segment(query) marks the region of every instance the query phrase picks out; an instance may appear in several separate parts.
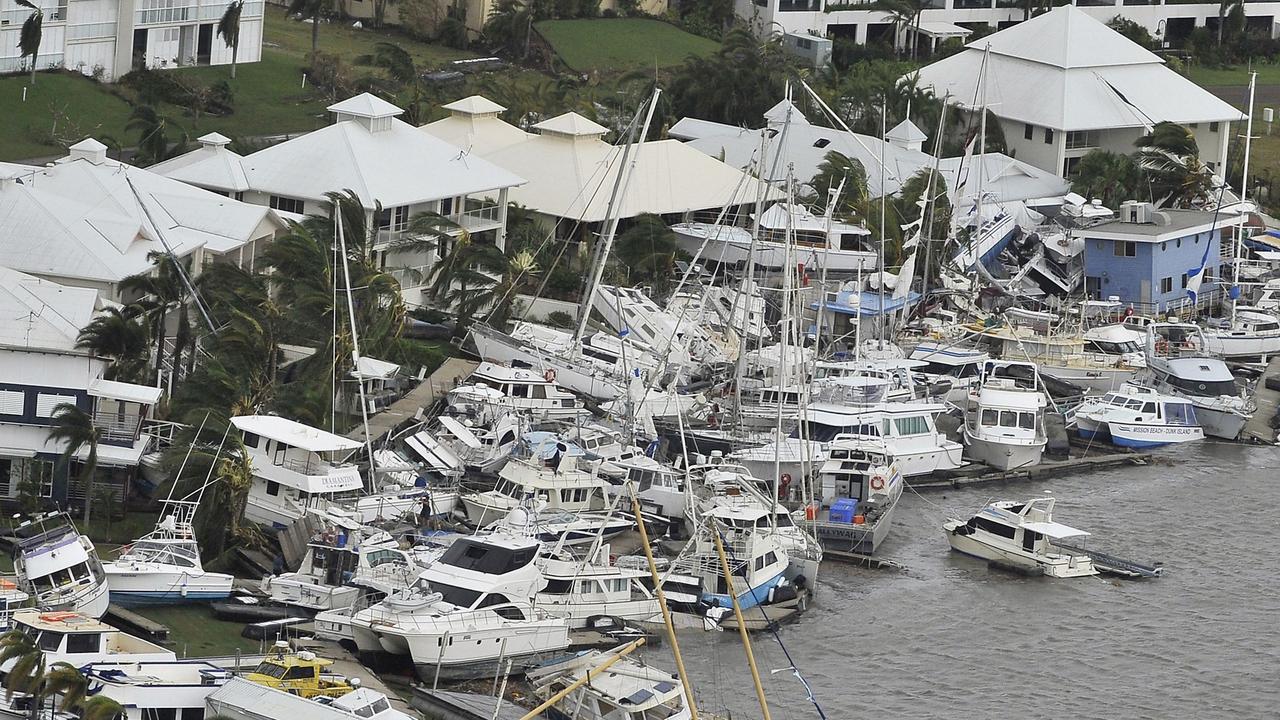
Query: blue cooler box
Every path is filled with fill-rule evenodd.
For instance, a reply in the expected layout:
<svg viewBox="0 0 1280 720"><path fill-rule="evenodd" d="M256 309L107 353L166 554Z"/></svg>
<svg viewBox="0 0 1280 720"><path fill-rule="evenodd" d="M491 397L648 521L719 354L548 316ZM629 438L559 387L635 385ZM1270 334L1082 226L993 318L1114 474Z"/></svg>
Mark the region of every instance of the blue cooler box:
<svg viewBox="0 0 1280 720"><path fill-rule="evenodd" d="M833 503L829 511L829 522L852 524L859 502L856 498L838 498Z"/></svg>

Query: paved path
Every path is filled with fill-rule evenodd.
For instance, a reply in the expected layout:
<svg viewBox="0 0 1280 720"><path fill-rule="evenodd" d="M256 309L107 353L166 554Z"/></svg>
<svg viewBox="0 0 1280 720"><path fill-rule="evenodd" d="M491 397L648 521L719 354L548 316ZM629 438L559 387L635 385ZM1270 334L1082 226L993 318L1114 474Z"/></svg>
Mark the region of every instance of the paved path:
<svg viewBox="0 0 1280 720"><path fill-rule="evenodd" d="M385 410L369 417L369 432L372 442L376 443L388 434L394 431L407 421L412 419L424 408L428 407L471 374L478 365L475 361L455 357L447 359L438 369L402 398ZM364 429L362 423L345 436L362 443L364 439Z"/></svg>

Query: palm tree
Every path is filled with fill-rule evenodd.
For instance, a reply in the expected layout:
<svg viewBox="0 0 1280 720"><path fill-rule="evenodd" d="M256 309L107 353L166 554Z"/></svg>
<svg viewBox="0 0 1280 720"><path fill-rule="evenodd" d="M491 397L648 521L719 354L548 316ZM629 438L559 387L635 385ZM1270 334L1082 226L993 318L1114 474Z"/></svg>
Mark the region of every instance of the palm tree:
<svg viewBox="0 0 1280 720"><path fill-rule="evenodd" d="M690 56L675 73L668 86L673 116L689 116L742 126L756 126L764 112L782 98L787 80L801 77L797 62L783 47L780 35L764 38L757 37L749 28L739 25L728 30L717 53L708 57Z"/></svg>
<svg viewBox="0 0 1280 720"><path fill-rule="evenodd" d="M474 242L469 233L463 231L429 272L428 279L431 283L428 292L430 296L456 310L459 319L458 328L464 327L472 316L495 299L493 292L507 266L506 256L494 245L483 242Z"/></svg>
<svg viewBox="0 0 1280 720"><path fill-rule="evenodd" d="M153 251L148 254L148 260L155 266L154 270L124 278L119 285L121 293L135 293L143 297L135 304L150 321L152 339L155 343L155 382L161 384L165 353L165 346L169 313L175 310L179 312L178 334L175 340L174 357L170 360L175 373L180 366L182 352L190 337L190 329L187 304L188 294L186 284L173 256L163 252Z"/></svg>
<svg viewBox="0 0 1280 720"><path fill-rule="evenodd" d="M517 252L509 257L502 279L488 291L489 310L483 319L493 327L502 328L507 322L515 295L527 289L530 283L541 271L534 253L526 249Z"/></svg>
<svg viewBox="0 0 1280 720"><path fill-rule="evenodd" d="M876 8L889 14L895 28L895 37L904 27L912 29L912 38L910 44L910 57L914 60L916 56L920 22L923 11L926 7L927 0L878 0L875 4Z"/></svg>
<svg viewBox="0 0 1280 720"><path fill-rule="evenodd" d="M29 0L14 0L18 5L28 8L33 11L24 22L20 32L18 44L21 57L30 57L30 65L31 81L34 86L36 68L39 50L42 40L43 10Z"/></svg>
<svg viewBox="0 0 1280 720"><path fill-rule="evenodd" d="M153 106L144 104L135 107L125 127L127 131L137 132L139 136L135 158L135 164L144 165L157 163L171 157L171 144L175 150L187 141L188 135L178 124L157 112ZM170 128L178 130L179 138L176 143L171 143L167 133Z"/></svg>
<svg viewBox="0 0 1280 720"><path fill-rule="evenodd" d="M373 54L360 56L355 61L360 64L370 65L381 68L385 71L392 90L398 94L408 92L410 97L401 99L403 104L407 105L404 120L412 125L419 125L423 119L421 106L424 94L421 74L412 55L399 45L389 42L379 42L375 45Z"/></svg>
<svg viewBox="0 0 1280 720"><path fill-rule="evenodd" d="M829 201L829 193L844 184L841 193L832 214L839 217L848 217L856 215L868 198L867 172L861 162L854 158L850 158L837 151L828 151L814 176L808 183L814 193L813 204L824 210Z"/></svg>
<svg viewBox="0 0 1280 720"><path fill-rule="evenodd" d="M326 6L326 0L290 0L288 10L289 14L296 14L308 18L312 21L311 36L311 53L313 57L318 49L318 40L320 17Z"/></svg>
<svg viewBox="0 0 1280 720"><path fill-rule="evenodd" d="M60 661L54 663L49 669L44 677L46 696L54 696L61 695L60 710L65 713L71 712L79 709L86 703L87 682L85 677L77 667L66 662Z"/></svg>
<svg viewBox="0 0 1280 720"><path fill-rule="evenodd" d="M89 350L96 357L108 358L111 362L106 373L108 379L129 381L137 378L146 364L148 338L146 327L127 311L110 305L90 322L78 335L76 348Z"/></svg>
<svg viewBox="0 0 1280 720"><path fill-rule="evenodd" d="M1171 122L1157 122L1150 132L1134 142L1138 149L1135 155L1136 163L1145 173L1150 189L1150 197L1157 205L1165 207L1188 207L1206 199L1212 187L1212 175L1200 160L1198 146L1193 133L1187 127Z"/></svg>
<svg viewBox="0 0 1280 720"><path fill-rule="evenodd" d="M659 295L666 288L675 274L674 265L677 249L674 233L660 217L648 213L637 216L617 238L614 249L615 258L623 269L629 282L647 282L653 284Z"/></svg>
<svg viewBox="0 0 1280 720"><path fill-rule="evenodd" d="M87 449L87 457L82 465L81 480L84 493L84 520L87 526L91 518L90 514L93 498L93 484L98 462L98 448L103 432L102 428L96 425L93 417L72 403L61 403L54 409L53 422L48 434L49 439L56 442L66 442L66 447L62 453L62 460L68 468L80 450Z"/></svg>
<svg viewBox="0 0 1280 720"><path fill-rule="evenodd" d="M221 17L216 27L216 36L222 38L228 48L232 50L231 78L236 79L236 69L240 31L240 21L244 0L232 0Z"/></svg>
<svg viewBox="0 0 1280 720"><path fill-rule="evenodd" d="M3 680L3 684L6 691L6 697L12 697L13 692L31 693L38 688L39 683L44 675L45 668L43 651L35 645L32 638L21 630L15 629L0 635L0 666L13 662L13 666L9 669Z"/></svg>
<svg viewBox="0 0 1280 720"><path fill-rule="evenodd" d="M253 524L244 522L244 514L252 481L252 467L239 432L229 425L229 415L202 406L181 417L186 423L163 456L162 464L172 474L177 493L181 494L198 489L210 475L218 480L209 488L206 502L202 502L194 523L201 550L209 557L218 557L229 545L260 546L264 538Z"/></svg>
<svg viewBox="0 0 1280 720"><path fill-rule="evenodd" d="M114 720L125 716L125 709L120 703L108 697L100 695L96 695L84 701L80 715L80 720ZM206 716L206 720L212 720L215 716Z"/></svg>
<svg viewBox="0 0 1280 720"><path fill-rule="evenodd" d="M1142 181L1142 170L1129 155L1103 150L1094 150L1082 157L1075 169L1075 175L1072 182L1072 191L1090 199L1099 199L1106 207L1117 210L1121 202L1138 197Z"/></svg>

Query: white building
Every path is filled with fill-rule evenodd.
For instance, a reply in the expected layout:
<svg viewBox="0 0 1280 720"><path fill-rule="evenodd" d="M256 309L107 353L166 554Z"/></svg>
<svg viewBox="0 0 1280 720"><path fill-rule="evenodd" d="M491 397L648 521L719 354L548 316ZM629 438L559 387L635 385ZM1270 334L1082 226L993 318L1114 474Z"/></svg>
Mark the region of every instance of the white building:
<svg viewBox="0 0 1280 720"><path fill-rule="evenodd" d="M486 160L528 179L527 183L511 191L510 200L535 211L555 226L558 236L583 235L589 226L601 223L607 218L610 197L622 166L623 149L602 139L610 130L572 111L534 125L530 134L497 117L505 108L481 96L472 96L444 106L452 116L420 127L422 133L468 149L469 154ZM754 203L757 192L755 181L740 170L674 140L638 142L630 155L634 163L625 193L618 200L616 215L623 220L647 213L677 218L700 212L714 212L725 206ZM770 189L765 199L781 198L780 192Z"/></svg>
<svg viewBox="0 0 1280 720"><path fill-rule="evenodd" d="M256 256L285 224L274 212L178 182L152 172L107 158L105 146L91 138L71 146L68 156L43 168L0 162L0 261L8 267L62 284L95 289L104 299L125 303L117 285L124 278L152 270L151 253L170 253L179 258L190 258L193 276L208 262L225 261L250 269Z"/></svg>
<svg viewBox="0 0 1280 720"><path fill-rule="evenodd" d="M909 31L902 27L895 38L892 17L869 0L735 0L735 10L738 16L751 22L760 31L850 38L859 43L880 39L894 41L900 46L910 44ZM1095 19L1104 23L1119 15L1139 23L1167 46L1177 46L1196 27L1217 27L1219 2L1135 2L1131 0L1072 0L1072 4ZM974 27L985 26L1003 29L1024 20L1023 3L1003 2L999 0L925 0L916 47L922 52L949 38L964 38ZM1274 38L1278 31L1276 20L1280 13L1280 2L1264 0L1244 4L1250 27L1266 29Z"/></svg>
<svg viewBox="0 0 1280 720"><path fill-rule="evenodd" d="M197 65L220 65L232 63L232 51L216 33L216 26L231 0L38 0L44 12L43 34L37 69L62 67L91 76L96 75L109 82L140 67L163 68ZM0 74L23 70L26 59L19 56L18 41L20 29L31 11L10 0L0 0ZM257 62L261 54L264 3L260 0L249 0L242 8L237 63Z"/></svg>
<svg viewBox="0 0 1280 720"><path fill-rule="evenodd" d="M1069 178L1080 158L1095 148L1130 154L1136 140L1157 122L1172 121L1188 126L1196 136L1202 161L1217 172L1226 156L1231 123L1242 119L1241 112L1164 65L1162 59L1116 32L1077 7L1064 6L970 44L963 51L918 70L920 84L940 97L948 93L954 106L971 111L980 105L978 83L986 49L990 54L986 75L985 104L998 119L1010 154L1017 159Z"/></svg>
<svg viewBox="0 0 1280 720"><path fill-rule="evenodd" d="M874 137L813 124L788 101L784 100L766 113L764 126L758 129L746 129L731 125L690 118L682 118L669 131L670 136L686 141L687 145L736 167L746 168L760 152L763 135L768 135L764 177L781 187L790 171L800 185L807 184L817 173L827 154L834 151L860 162L866 171L868 192L871 197L898 192L902 184L921 170L934 167L936 160L921 149L928 137L914 124L905 120L887 133L887 143ZM944 159L938 166L953 195L963 183L966 194L974 192L977 182L965 182L980 159L985 169L983 180L984 192L1005 201L1058 198L1069 190L1068 184L1053 174L997 153L989 153L983 158L971 158L966 169L959 158Z"/></svg>
<svg viewBox="0 0 1280 720"><path fill-rule="evenodd" d="M0 266L0 501L11 501L21 495L24 484L41 497L65 506L69 501L79 506L83 498L76 469L69 484L66 471L57 472L65 445L48 440L56 406L70 402L91 415L102 433L98 449L98 481L109 484L119 493L133 473L152 439L143 432L143 423L160 394L159 388L103 380L106 363L75 347L79 331L93 319L100 302L96 290L61 285ZM81 463L88 457L86 448L75 456Z"/></svg>
<svg viewBox="0 0 1280 720"><path fill-rule="evenodd" d="M327 108L336 115L334 124L242 157L226 148L227 139L214 133L200 138L201 148L150 168L158 174L222 193L233 193L247 203L267 206L294 217L329 214L328 194L353 190L367 213L368 227L377 228L375 251L381 253L380 262L397 276L409 302L419 302L424 275L446 248L425 252L395 247L408 237L410 219L422 213L436 213L452 220L475 241L490 242L504 248L508 192L524 182L523 178L399 120L401 109L366 92Z"/></svg>

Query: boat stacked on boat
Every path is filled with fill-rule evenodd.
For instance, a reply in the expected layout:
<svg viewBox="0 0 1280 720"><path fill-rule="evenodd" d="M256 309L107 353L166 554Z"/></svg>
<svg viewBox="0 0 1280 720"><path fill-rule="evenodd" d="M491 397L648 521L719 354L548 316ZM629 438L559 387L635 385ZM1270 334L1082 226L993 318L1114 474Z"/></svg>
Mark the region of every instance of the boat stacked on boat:
<svg viewBox="0 0 1280 720"><path fill-rule="evenodd" d="M78 613L96 619L105 614L109 603L108 578L91 539L80 533L66 512L53 512L37 516L18 525L13 531L18 539L14 562L19 588L43 611Z"/></svg>

